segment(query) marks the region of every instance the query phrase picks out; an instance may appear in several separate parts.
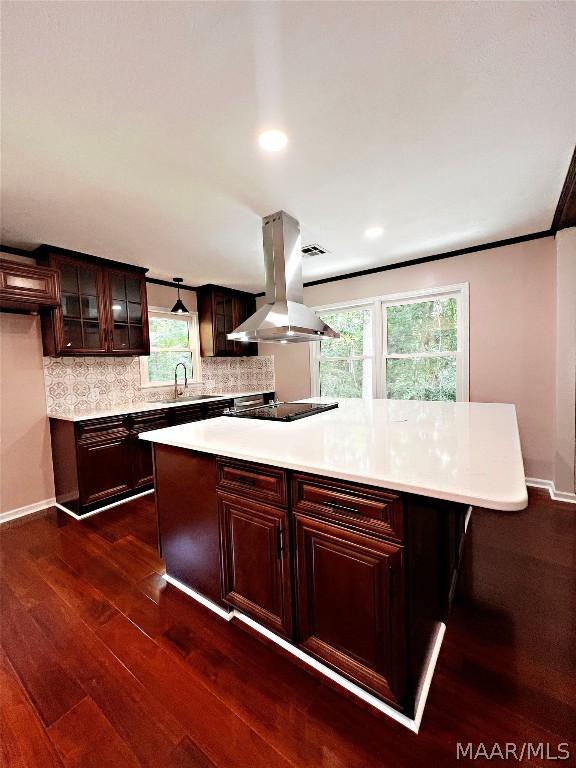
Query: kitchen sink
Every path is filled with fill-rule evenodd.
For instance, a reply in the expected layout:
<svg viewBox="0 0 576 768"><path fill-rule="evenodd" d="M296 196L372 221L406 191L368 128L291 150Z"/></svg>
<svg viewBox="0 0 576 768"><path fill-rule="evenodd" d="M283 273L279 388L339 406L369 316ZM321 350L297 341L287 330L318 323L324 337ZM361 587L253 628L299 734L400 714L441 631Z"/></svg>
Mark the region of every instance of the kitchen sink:
<svg viewBox="0 0 576 768"><path fill-rule="evenodd" d="M169 404L179 402L192 402L218 398L220 396L210 395L199 395L192 397L174 397L161 400L149 401L146 402L153 403L164 403Z"/></svg>

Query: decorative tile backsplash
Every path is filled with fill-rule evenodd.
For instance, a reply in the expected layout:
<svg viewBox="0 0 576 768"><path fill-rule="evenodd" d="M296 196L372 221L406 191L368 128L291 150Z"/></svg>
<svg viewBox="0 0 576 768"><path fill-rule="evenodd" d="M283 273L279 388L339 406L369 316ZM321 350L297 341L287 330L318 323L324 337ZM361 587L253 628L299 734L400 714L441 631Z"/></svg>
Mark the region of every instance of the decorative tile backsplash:
<svg viewBox="0 0 576 768"><path fill-rule="evenodd" d="M141 388L139 358L107 357L78 357L56 358L44 357L44 374L47 405L49 414L80 413L124 405L131 405L164 399L170 395L172 387ZM202 363L202 382L186 387L190 394L223 394L260 391L271 391L275 390L274 363L272 355L241 358L203 358Z"/></svg>

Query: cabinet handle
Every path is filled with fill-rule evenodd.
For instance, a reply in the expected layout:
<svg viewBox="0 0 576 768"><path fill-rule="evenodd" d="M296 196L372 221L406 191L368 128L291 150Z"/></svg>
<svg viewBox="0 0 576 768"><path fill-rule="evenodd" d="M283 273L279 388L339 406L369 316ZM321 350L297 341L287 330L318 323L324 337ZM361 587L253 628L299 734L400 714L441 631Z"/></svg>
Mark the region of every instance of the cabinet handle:
<svg viewBox="0 0 576 768"><path fill-rule="evenodd" d="M277 531L277 546L278 558L281 558L283 549L283 535L282 528L278 526Z"/></svg>
<svg viewBox="0 0 576 768"><path fill-rule="evenodd" d="M327 502L327 505L332 508L341 511L343 511L354 514L360 514L360 511L356 508L332 502Z"/></svg>
<svg viewBox="0 0 576 768"><path fill-rule="evenodd" d="M253 486L257 483L256 482L255 478L247 477L240 477L240 475L237 479L238 482L245 485Z"/></svg>

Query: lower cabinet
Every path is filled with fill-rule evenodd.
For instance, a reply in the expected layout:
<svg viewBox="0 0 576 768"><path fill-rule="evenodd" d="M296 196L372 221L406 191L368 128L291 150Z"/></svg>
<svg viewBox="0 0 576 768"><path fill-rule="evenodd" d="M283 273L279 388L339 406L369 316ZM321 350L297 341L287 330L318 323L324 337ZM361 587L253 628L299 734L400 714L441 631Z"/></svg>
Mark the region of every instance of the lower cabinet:
<svg viewBox="0 0 576 768"><path fill-rule="evenodd" d="M80 488L80 504L84 506L93 504L115 495L128 492L131 487L131 475L129 453L130 443L128 430L121 428L107 432L103 432L78 441L77 450L78 474L81 479Z"/></svg>
<svg viewBox="0 0 576 768"><path fill-rule="evenodd" d="M164 412L136 414L130 418L130 449L129 454L131 466L131 484L133 489L140 489L151 486L154 481L153 458L152 445L148 442L139 439L139 435L144 432L163 428L168 425L167 416Z"/></svg>
<svg viewBox="0 0 576 768"><path fill-rule="evenodd" d="M402 547L322 521L295 514L296 545L296 588L299 623L299 644L305 651L338 670L377 695L397 703L402 700L404 691L403 658L403 586Z"/></svg>
<svg viewBox="0 0 576 768"><path fill-rule="evenodd" d="M141 433L174 425L220 416L234 401L228 399L205 403L190 403L176 407L72 422L56 418L50 418L50 425L56 497L56 501L80 516L105 505L153 488L154 476L152 443L138 439Z"/></svg>
<svg viewBox="0 0 576 768"><path fill-rule="evenodd" d="M168 574L226 610L234 609L299 647L303 652L412 718L429 654L444 616L444 598L455 578L456 544L466 511L466 506L270 466L156 444L156 481L159 536ZM445 552L453 553L447 568Z"/></svg>
<svg viewBox="0 0 576 768"><path fill-rule="evenodd" d="M229 494L218 492L218 500L220 523L223 598L229 604L285 637L292 637L292 608L290 554L288 543L288 516L286 510Z"/></svg>

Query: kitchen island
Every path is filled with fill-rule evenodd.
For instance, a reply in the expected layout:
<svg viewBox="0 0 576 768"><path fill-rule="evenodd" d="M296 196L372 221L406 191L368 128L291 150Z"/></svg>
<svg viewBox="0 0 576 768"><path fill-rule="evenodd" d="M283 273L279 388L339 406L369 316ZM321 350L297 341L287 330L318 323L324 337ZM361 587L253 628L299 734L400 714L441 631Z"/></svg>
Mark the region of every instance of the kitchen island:
<svg viewBox="0 0 576 768"><path fill-rule="evenodd" d="M144 433L140 438L153 443L160 548L166 563L167 580L227 619L242 621L335 682L417 731L456 582L468 514L474 504L508 512L526 507L527 495L514 405L496 404L371 400L340 400L338 408L292 422L278 423L226 416Z"/></svg>

